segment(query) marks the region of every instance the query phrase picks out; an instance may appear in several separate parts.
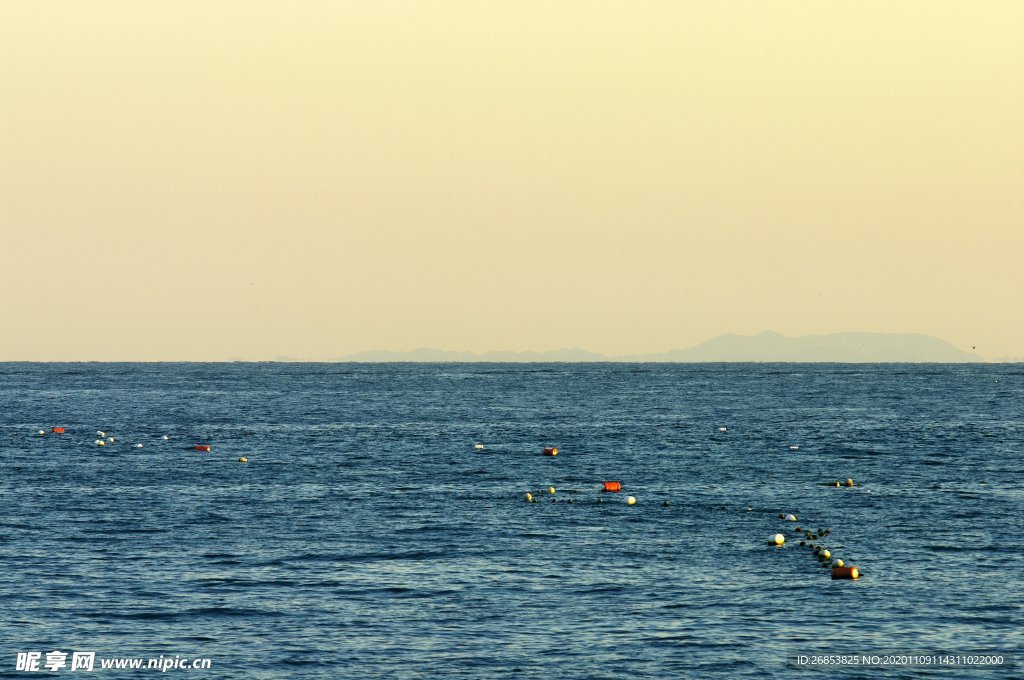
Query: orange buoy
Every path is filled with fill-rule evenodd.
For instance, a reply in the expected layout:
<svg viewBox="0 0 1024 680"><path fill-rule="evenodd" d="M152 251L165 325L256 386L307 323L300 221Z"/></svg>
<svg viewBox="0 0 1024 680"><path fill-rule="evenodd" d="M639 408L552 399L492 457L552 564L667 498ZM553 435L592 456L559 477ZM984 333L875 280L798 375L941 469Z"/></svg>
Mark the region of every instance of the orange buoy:
<svg viewBox="0 0 1024 680"><path fill-rule="evenodd" d="M603 492L618 492L622 490L622 486L621 482L615 481L608 481L603 483Z"/></svg>
<svg viewBox="0 0 1024 680"><path fill-rule="evenodd" d="M859 578L860 572L856 566L851 566L849 567L833 567L831 575L832 579L850 579L855 580Z"/></svg>
<svg viewBox="0 0 1024 680"><path fill-rule="evenodd" d="M209 452L213 450L211 445L198 444L194 446L194 450L197 451Z"/></svg>
<svg viewBox="0 0 1024 680"><path fill-rule="evenodd" d="M543 454L547 456L558 456L558 449L555 447L547 447L543 449Z"/></svg>
<svg viewBox="0 0 1024 680"><path fill-rule="evenodd" d="M65 433L65 427L52 427L51 430L52 433L56 433L60 434Z"/></svg>

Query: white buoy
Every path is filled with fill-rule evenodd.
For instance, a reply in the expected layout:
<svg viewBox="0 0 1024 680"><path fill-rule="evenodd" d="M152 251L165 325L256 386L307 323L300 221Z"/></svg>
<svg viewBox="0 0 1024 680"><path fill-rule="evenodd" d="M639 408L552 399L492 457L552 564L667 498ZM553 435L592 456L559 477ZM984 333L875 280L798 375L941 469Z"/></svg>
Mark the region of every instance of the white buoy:
<svg viewBox="0 0 1024 680"><path fill-rule="evenodd" d="M40 436L45 436L45 431L43 430L39 430L37 434Z"/></svg>
<svg viewBox="0 0 1024 680"><path fill-rule="evenodd" d="M785 538L783 534L779 533L770 538L770 542L777 546L781 546L785 543Z"/></svg>
<svg viewBox="0 0 1024 680"><path fill-rule="evenodd" d="M628 496L626 500L627 505L631 506L636 504L636 498L632 496Z"/></svg>
<svg viewBox="0 0 1024 680"><path fill-rule="evenodd" d="M789 448L791 450L799 450L800 447L797 445L790 445Z"/></svg>
<svg viewBox="0 0 1024 680"><path fill-rule="evenodd" d="M135 446L135 448L143 448L143 444L141 443L137 443Z"/></svg>
<svg viewBox="0 0 1024 680"><path fill-rule="evenodd" d="M797 521L797 517L793 514L789 514L785 516L785 520L788 521Z"/></svg>
<svg viewBox="0 0 1024 680"><path fill-rule="evenodd" d="M485 448L484 444L478 443L474 445L474 449L478 450L482 450Z"/></svg>
<svg viewBox="0 0 1024 680"><path fill-rule="evenodd" d="M105 437L106 435L106 433L102 431L97 431L96 434L101 437Z"/></svg>
<svg viewBox="0 0 1024 680"><path fill-rule="evenodd" d="M94 442L96 446L100 446L101 447L106 445L106 441L99 439L98 439Z"/></svg>
<svg viewBox="0 0 1024 680"><path fill-rule="evenodd" d="M167 440L170 438L166 435L163 435L162 438L162 440L166 441Z"/></svg>
<svg viewBox="0 0 1024 680"><path fill-rule="evenodd" d="M718 431L723 432L727 432L728 430L728 428L723 426L718 428Z"/></svg>
<svg viewBox="0 0 1024 680"><path fill-rule="evenodd" d="M108 437L107 440L109 443L113 443L115 442L115 438L111 436L112 437Z"/></svg>

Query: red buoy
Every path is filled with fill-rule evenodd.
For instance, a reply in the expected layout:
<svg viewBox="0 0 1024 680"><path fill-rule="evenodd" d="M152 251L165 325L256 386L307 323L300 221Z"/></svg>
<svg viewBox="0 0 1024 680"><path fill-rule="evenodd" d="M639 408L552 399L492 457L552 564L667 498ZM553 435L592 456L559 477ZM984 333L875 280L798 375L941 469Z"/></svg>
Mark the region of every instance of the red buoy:
<svg viewBox="0 0 1024 680"><path fill-rule="evenodd" d="M51 430L52 433L62 434L65 433L65 427L52 427Z"/></svg>
<svg viewBox="0 0 1024 680"><path fill-rule="evenodd" d="M608 481L603 483L603 492L618 492L622 490L622 486L621 482L615 481Z"/></svg>
<svg viewBox="0 0 1024 680"><path fill-rule="evenodd" d="M212 445L198 444L194 448L195 451L199 451L208 452L212 451Z"/></svg>
<svg viewBox="0 0 1024 680"><path fill-rule="evenodd" d="M548 447L543 449L543 454L547 456L557 456L559 451L556 447Z"/></svg>
<svg viewBox="0 0 1024 680"><path fill-rule="evenodd" d="M855 580L859 578L860 572L856 566L844 567L833 567L831 574L832 579L850 579Z"/></svg>

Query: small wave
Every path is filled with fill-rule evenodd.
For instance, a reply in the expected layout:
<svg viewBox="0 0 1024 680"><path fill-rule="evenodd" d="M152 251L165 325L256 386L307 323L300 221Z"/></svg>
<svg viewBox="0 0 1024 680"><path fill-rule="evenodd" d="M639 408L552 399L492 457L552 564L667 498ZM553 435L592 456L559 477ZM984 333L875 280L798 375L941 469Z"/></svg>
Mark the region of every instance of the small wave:
<svg viewBox="0 0 1024 680"><path fill-rule="evenodd" d="M331 562L363 562L405 560L416 560L446 557L451 553L438 550L414 550L405 552L371 552L355 554L320 553L303 553L298 555L277 558L257 563L253 566L265 567L284 566L294 566L306 563Z"/></svg>
<svg viewBox="0 0 1024 680"><path fill-rule="evenodd" d="M142 612L116 613L107 613L102 616L116 619L129 620L158 621L165 620L169 621L178 619L183 615L182 612L172 611L144 611Z"/></svg>
<svg viewBox="0 0 1024 680"><path fill-rule="evenodd" d="M280 612L271 610L237 607L205 607L187 610L180 615L186 618L197 616L208 616L237 618L258 617L279 617L285 615Z"/></svg>
<svg viewBox="0 0 1024 680"><path fill-rule="evenodd" d="M579 594L588 594L609 593L620 592L626 590L625 586L614 584L607 584L605 585L592 586L579 588L574 591Z"/></svg>
<svg viewBox="0 0 1024 680"><path fill-rule="evenodd" d="M646 639L650 642L666 644L667 643L678 645L682 643L701 646L707 643L701 637L688 634L657 634Z"/></svg>
<svg viewBox="0 0 1024 680"><path fill-rule="evenodd" d="M986 546L968 545L955 546L949 545L929 545L924 548L933 552L1006 552L1006 546L990 545Z"/></svg>

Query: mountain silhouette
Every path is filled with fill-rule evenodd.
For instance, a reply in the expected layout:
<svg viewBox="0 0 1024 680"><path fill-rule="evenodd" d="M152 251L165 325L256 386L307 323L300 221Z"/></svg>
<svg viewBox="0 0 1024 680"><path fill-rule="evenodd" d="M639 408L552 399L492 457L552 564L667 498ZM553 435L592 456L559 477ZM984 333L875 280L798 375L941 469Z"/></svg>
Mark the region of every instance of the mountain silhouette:
<svg viewBox="0 0 1024 680"><path fill-rule="evenodd" d="M979 355L960 350L948 342L932 336L917 334L854 332L788 337L769 330L756 335L723 334L686 349L676 349L662 353L608 356L576 348L570 348L547 351L492 351L481 353L423 348L406 351L367 351L339 358L338 361L369 362L687 362L825 362L848 363L924 362L947 363L984 362Z"/></svg>
<svg viewBox="0 0 1024 680"><path fill-rule="evenodd" d="M985 361L978 355L962 351L944 340L923 334L869 333L855 332L788 337L775 332L767 331L753 336L724 334L687 349L678 349L663 353L621 357L620 360L678 362L822 362L855 363L917 362L957 363Z"/></svg>

